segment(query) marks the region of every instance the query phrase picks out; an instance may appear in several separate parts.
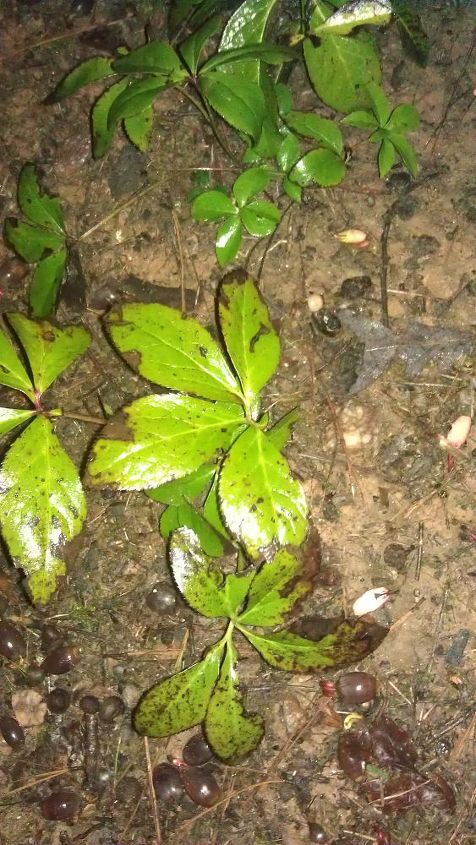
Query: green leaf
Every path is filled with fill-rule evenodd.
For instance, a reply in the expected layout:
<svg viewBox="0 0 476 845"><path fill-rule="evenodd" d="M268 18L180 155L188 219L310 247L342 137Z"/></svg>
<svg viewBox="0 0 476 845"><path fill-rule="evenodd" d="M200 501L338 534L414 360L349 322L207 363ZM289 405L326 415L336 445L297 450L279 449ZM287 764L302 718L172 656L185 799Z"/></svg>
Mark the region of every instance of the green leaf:
<svg viewBox="0 0 476 845"><path fill-rule="evenodd" d="M347 112L367 106L369 102L365 87L370 81L380 83L381 73L378 55L371 39L364 37L366 33L359 33L350 38L344 36L332 35L323 36L319 46L315 48L309 39L305 39L303 48L306 66L313 87L319 97L325 104L338 111Z"/></svg>
<svg viewBox="0 0 476 845"><path fill-rule="evenodd" d="M231 640L227 645L218 681L212 693L206 714L204 727L208 742L217 756L228 763L234 763L252 752L260 743L264 735L264 725L262 717L257 714L246 714L239 690L239 682L237 670L237 654Z"/></svg>
<svg viewBox="0 0 476 845"><path fill-rule="evenodd" d="M23 393L34 402L34 387L14 347L5 331L0 328L0 384L19 390Z"/></svg>
<svg viewBox="0 0 476 845"><path fill-rule="evenodd" d="M283 189L290 198L295 202L300 202L302 195L302 189L297 183L293 182L287 177L284 177L282 185Z"/></svg>
<svg viewBox="0 0 476 845"><path fill-rule="evenodd" d="M138 114L124 119L124 129L129 140L141 151L147 151L149 144L152 130L153 118L154 114L152 105Z"/></svg>
<svg viewBox="0 0 476 845"><path fill-rule="evenodd" d="M69 73L64 78L47 98L47 103L51 104L57 102L66 97L71 95L88 83L94 82L116 74L112 67L112 59L104 57L94 57L82 62Z"/></svg>
<svg viewBox="0 0 476 845"><path fill-rule="evenodd" d="M286 123L291 129L303 136L311 138L318 141L338 155L342 157L344 146L343 138L339 128L335 122L329 119L323 118L316 114L296 111L291 111L285 116Z"/></svg>
<svg viewBox="0 0 476 845"><path fill-rule="evenodd" d="M227 615L231 618L236 616L241 609L255 575L255 570L251 570L237 574L232 573L226 576L224 590L224 601L227 611Z"/></svg>
<svg viewBox="0 0 476 845"><path fill-rule="evenodd" d="M369 129L371 130L376 128L378 124L372 112L364 110L356 110L342 118L340 122L345 125L353 126L358 128Z"/></svg>
<svg viewBox="0 0 476 845"><path fill-rule="evenodd" d="M266 436L280 452L291 438L292 434L292 428L299 419L299 409L293 409L286 414L271 428L266 431Z"/></svg>
<svg viewBox="0 0 476 845"><path fill-rule="evenodd" d="M386 138L384 138L381 143L378 155L378 164L380 177L383 178L389 173L395 162L396 158L395 149L391 141Z"/></svg>
<svg viewBox="0 0 476 845"><path fill-rule="evenodd" d="M277 370L280 354L280 342L275 330L271 323L267 308L253 280L237 273L224 278L219 290L219 318L220 328L231 360L240 380L242 390L248 407L254 409L259 399L259 393Z"/></svg>
<svg viewBox="0 0 476 845"><path fill-rule="evenodd" d="M203 507L203 513L205 518L222 537L229 540L230 536L222 520L219 508L218 493L218 474L216 474L206 498Z"/></svg>
<svg viewBox="0 0 476 845"><path fill-rule="evenodd" d="M215 249L218 262L221 268L222 267L234 260L240 248L242 237L242 231L243 229L241 221L238 216L229 216L218 228L216 234Z"/></svg>
<svg viewBox="0 0 476 845"><path fill-rule="evenodd" d="M277 83L274 87L275 94L278 106L279 114L284 117L292 108L293 103L292 100L292 95L289 89L285 84L281 83Z"/></svg>
<svg viewBox="0 0 476 845"><path fill-rule="evenodd" d="M23 346L29 361L36 390L41 395L69 365L87 350L92 339L83 327L71 326L65 329L60 329L45 321L41 322L36 322L19 313L12 313L7 315L9 322Z"/></svg>
<svg viewBox="0 0 476 845"><path fill-rule="evenodd" d="M236 11L231 15L223 32L220 44L220 50L226 50L252 44L258 44L262 42L268 20L277 0L244 0Z"/></svg>
<svg viewBox="0 0 476 845"><path fill-rule="evenodd" d="M379 126L385 126L390 117L392 110L389 102L381 86L371 82L366 85L366 90L375 116L378 122Z"/></svg>
<svg viewBox="0 0 476 845"><path fill-rule="evenodd" d="M290 61L296 60L297 56L296 52L290 48L267 43L256 44L258 43L225 50L221 49L206 62L200 70L200 74L204 74L228 64L244 61L258 60L271 65L284 63Z"/></svg>
<svg viewBox="0 0 476 845"><path fill-rule="evenodd" d="M276 554L272 561L263 564L253 580L249 591L246 609L240 616L238 620L240 624L264 627L278 625L284 623L287 615L292 609L298 600L308 593L311 588L311 582L304 577L302 565L287 549L281 549Z"/></svg>
<svg viewBox="0 0 476 845"><path fill-rule="evenodd" d="M280 169L286 174L301 156L300 144L296 136L291 132L286 135L281 144L276 156Z"/></svg>
<svg viewBox="0 0 476 845"><path fill-rule="evenodd" d="M327 34L338 34L343 36L348 34L356 27L366 25L383 26L390 22L392 15L392 7L389 0L351 0L341 5L340 9L332 14L321 24L311 29L312 34L320 36Z"/></svg>
<svg viewBox="0 0 476 845"><path fill-rule="evenodd" d="M114 136L115 126L109 126L108 121L109 111L112 104L116 99L128 86L129 80L126 78L117 82L104 91L96 101L91 112L91 123L93 154L95 159L98 159L105 155L111 145Z"/></svg>
<svg viewBox="0 0 476 845"><path fill-rule="evenodd" d="M237 214L237 210L231 199L221 191L217 190L209 190L198 195L193 202L191 210L193 218L198 221L205 222L215 221L224 217Z"/></svg>
<svg viewBox="0 0 476 845"><path fill-rule="evenodd" d="M169 546L169 558L173 576L177 587L189 605L200 614L210 618L223 617L227 616L227 611L223 589L224 579L221 571L213 568L205 553L195 532L187 527L183 527L173 533Z"/></svg>
<svg viewBox="0 0 476 845"><path fill-rule="evenodd" d="M141 113L150 108L157 95L167 88L167 82L165 78L157 77L147 77L140 80L131 82L125 89L116 96L110 106L107 119L108 125L108 129L112 130L120 120L136 116Z"/></svg>
<svg viewBox="0 0 476 845"><path fill-rule="evenodd" d="M224 461L219 480L219 493L221 510L225 523L235 537L244 547L249 556L254 559L259 558L268 549L278 543L282 545L298 545L303 541L307 528L307 507L301 485L291 477L287 462L272 443L259 428L248 428L233 444Z"/></svg>
<svg viewBox="0 0 476 845"><path fill-rule="evenodd" d="M304 187L313 181L322 187L329 187L339 184L345 176L345 165L341 158L330 150L321 148L312 150L306 154L298 161L289 174L289 178Z"/></svg>
<svg viewBox="0 0 476 845"><path fill-rule="evenodd" d="M195 77L198 67L201 54L206 44L212 36L216 34L221 26L222 16L217 14L213 16L179 45L178 49L182 58L191 74Z"/></svg>
<svg viewBox="0 0 476 845"><path fill-rule="evenodd" d="M107 423L103 431L105 437L98 440L93 447L93 460L88 469L94 484L115 484L121 489L142 490L159 486L170 480L188 475L213 458L219 450L228 448L237 431L245 423L242 408L235 404L213 403L200 399L175 394L148 395L135 401Z"/></svg>
<svg viewBox="0 0 476 845"><path fill-rule="evenodd" d="M241 207L253 197L264 190L268 185L273 175L267 167L262 166L260 167L254 167L244 171L235 181L232 188L234 196L239 207Z"/></svg>
<svg viewBox="0 0 476 845"><path fill-rule="evenodd" d="M65 234L63 213L58 199L41 192L34 165L24 165L18 183L18 203L24 215L30 221L60 234Z"/></svg>
<svg viewBox="0 0 476 845"><path fill-rule="evenodd" d="M265 101L263 93L260 87L257 83L244 79L239 76L218 71L214 71L200 77L200 82L202 94L208 101L211 107L228 123L239 131L252 138L256 144L259 139L265 115Z"/></svg>
<svg viewBox="0 0 476 845"><path fill-rule="evenodd" d="M403 135L393 131L388 133L388 137L391 142L397 151L405 166L414 178L418 173L418 165L415 152L412 146Z"/></svg>
<svg viewBox="0 0 476 845"><path fill-rule="evenodd" d="M240 218L248 233L254 237L265 237L271 235L275 230L281 218L281 212L272 202L259 200L256 200L249 203L240 210Z"/></svg>
<svg viewBox="0 0 476 845"><path fill-rule="evenodd" d="M313 34L320 26L320 25L326 21L332 13L332 10L331 6L334 5L331 0L327 3L322 0L313 0L314 7L308 25L308 33Z"/></svg>
<svg viewBox="0 0 476 845"><path fill-rule="evenodd" d="M209 399L231 401L238 401L241 395L238 383L232 373L219 346L207 331L195 320L185 316L175 309L158 304L144 304L130 303L112 310L107 317L109 332L114 343L130 366L150 381L173 390L189 392Z"/></svg>
<svg viewBox="0 0 476 845"><path fill-rule="evenodd" d="M162 514L160 521L160 531L164 539L168 539L172 533L181 528L189 528L197 537L201 547L206 555L213 557L221 557L224 552L224 546L222 540L211 525L207 521L192 505L187 502L183 501L180 505L169 505Z"/></svg>
<svg viewBox="0 0 476 845"><path fill-rule="evenodd" d="M223 645L219 644L208 651L204 659L178 674L170 676L152 687L141 699L134 713L134 727L140 734L155 737L164 737L175 734L199 724L204 720L212 691L218 678Z"/></svg>
<svg viewBox="0 0 476 845"><path fill-rule="evenodd" d="M40 261L35 269L31 282L29 296L29 301L34 317L43 318L51 315L55 310L59 290L65 271L67 256L66 250L63 249L44 258Z"/></svg>
<svg viewBox="0 0 476 845"><path fill-rule="evenodd" d="M197 470L189 475L174 480L162 485L158 488L147 491L148 497L159 503L177 506L188 500L192 500L201 494L214 477L216 472L216 464L205 464Z"/></svg>
<svg viewBox="0 0 476 845"><path fill-rule="evenodd" d="M8 432L32 417L35 413L35 411L21 410L0 407L0 436Z"/></svg>
<svg viewBox="0 0 476 845"><path fill-rule="evenodd" d="M179 57L173 48L166 42L162 42L155 40L148 43L116 59L112 64L113 70L119 73L151 73L167 76L182 69L182 65Z"/></svg>
<svg viewBox="0 0 476 845"><path fill-rule="evenodd" d="M418 128L420 121L420 117L418 111L412 106L408 104L399 104L393 111L385 128L390 131L397 131L402 133L416 130Z"/></svg>
<svg viewBox="0 0 476 845"><path fill-rule="evenodd" d="M241 632L268 663L275 668L286 671L305 672L330 667L335 665L332 655L333 634L328 636L317 642L287 632L259 634L237 625Z"/></svg>
<svg viewBox="0 0 476 845"><path fill-rule="evenodd" d="M7 219L5 223L5 235L8 245L12 247L18 255L28 263L34 263L40 260L46 250L57 250L64 242L64 235L44 229L42 229L23 221Z"/></svg>
<svg viewBox="0 0 476 845"><path fill-rule="evenodd" d="M39 415L15 441L5 457L0 472L0 526L14 563L26 572L32 598L35 603L46 603L56 589L56 577L65 573L65 563L59 558L59 551L64 542L73 538L81 529L86 513L85 497L77 469L59 442L48 419Z"/></svg>

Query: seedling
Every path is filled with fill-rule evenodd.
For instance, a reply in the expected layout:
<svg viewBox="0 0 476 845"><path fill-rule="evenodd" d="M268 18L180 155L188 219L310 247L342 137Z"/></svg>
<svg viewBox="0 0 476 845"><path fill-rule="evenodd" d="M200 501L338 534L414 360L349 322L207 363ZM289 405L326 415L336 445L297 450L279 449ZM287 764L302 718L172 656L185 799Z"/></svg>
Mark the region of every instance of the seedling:
<svg viewBox="0 0 476 845"><path fill-rule="evenodd" d="M160 524L166 537L180 525L187 525L198 534L210 554L221 555L224 539L230 536L249 560L260 560L264 550L288 544L299 546L307 531L307 509L301 484L292 477L287 461L281 453L297 415L292 412L270 427L268 415L262 411L261 392L278 367L280 348L279 339L254 282L241 272L225 277L218 294L218 324L225 349L196 321L167 306L152 304L127 304L111 311L106 320L111 339L126 361L149 381L176 392L141 397L109 421L93 450L89 471L93 483L128 490L147 490L153 498L168 505ZM195 498L207 490L203 513L197 518L191 506Z"/></svg>
<svg viewBox="0 0 476 845"><path fill-rule="evenodd" d="M46 101L57 102L89 83L109 79L112 83L94 104L91 114L93 154L98 159L109 150L117 127L121 124L128 139L142 151L148 148L153 126L155 100L166 91L177 91L188 99L211 128L220 146L242 172L234 181L230 197L219 188L197 194L194 188L192 212L196 221L219 222L216 239L216 256L221 267L231 262L239 252L244 232L256 239L271 236L280 222L282 211L264 192L274 180L279 182L282 191L294 202L300 202L303 186L331 187L340 183L346 174L344 144L337 117L333 121L317 114L293 111L290 89L278 79L285 64L302 60L320 103L338 112L360 115L385 99L379 85L381 78L380 58L370 29L388 24L394 16L420 59L425 45L416 15L409 15L402 3L361 0L344 3L334 0L301 4L300 19L291 22L289 32L280 34L280 42L286 36L290 47L268 41L268 23L278 0L244 0L224 25L220 5L206 0L191 3L178 0L171 4L170 23L178 42L152 41L132 51L120 49L116 58L94 57L73 68ZM413 176L416 171L416 157L403 134L411 114L415 125L414 109L401 105L381 124L381 113L365 112L368 126L373 129L371 140L381 141L379 164L381 176L389 172L397 152ZM181 41L187 23L194 31ZM235 134L224 133L220 118Z"/></svg>
<svg viewBox="0 0 476 845"><path fill-rule="evenodd" d="M48 410L43 404L44 394L61 373L86 351L90 342L89 334L81 327L57 328L45 321L35 322L20 314L9 314L8 320L28 360L30 373L25 368L6 331L0 328L0 383L21 392L32 405L31 409L0 408L0 435L6 434L18 426L27 426L6 453L0 469L0 527L14 563L27 573L30 595L35 603L45 604L55 591L57 577L66 571L60 555L61 546L80 531L86 515L86 503L78 471L55 434L53 420L63 413L59 408Z"/></svg>
<svg viewBox="0 0 476 845"><path fill-rule="evenodd" d="M7 220L5 226L5 237L7 242L23 260L30 264L36 264L30 287L29 302L34 317L43 318L49 316L54 312L60 286L65 272L67 257L67 238L62 210L58 200L40 191L36 170L33 165L29 164L22 169L18 184L18 203L26 220Z"/></svg>
<svg viewBox="0 0 476 845"><path fill-rule="evenodd" d="M156 737L165 737L202 723L209 743L216 755L226 762L234 763L254 750L264 736L264 720L259 714L246 712L239 688L238 662L239 656L234 639L235 631L240 633L270 666L286 671L306 673L346 665L363 657L362 645L363 623L342 622L329 634L316 642L287 631L275 632L268 630L284 624L290 612L312 587L312 573L306 572L297 553L285 548L279 549L271 560L241 572L224 575L214 567L201 548L197 536L189 529L183 528L173 534L169 550L170 565L175 582L188 604L204 617L228 619L226 631L217 642L208 648L202 660L186 669L159 682L144 695L135 712L134 725L140 733Z"/></svg>
<svg viewBox="0 0 476 845"><path fill-rule="evenodd" d="M382 89L373 83L369 83L366 87L371 103L371 110L361 110L353 111L343 119L341 123L365 129L371 130L369 141L380 144L378 155L379 174L382 178L387 175L395 163L398 155L411 174L416 177L418 168L415 152L406 138L405 134L418 128L419 122L419 115L415 108L407 104L399 104L393 110Z"/></svg>

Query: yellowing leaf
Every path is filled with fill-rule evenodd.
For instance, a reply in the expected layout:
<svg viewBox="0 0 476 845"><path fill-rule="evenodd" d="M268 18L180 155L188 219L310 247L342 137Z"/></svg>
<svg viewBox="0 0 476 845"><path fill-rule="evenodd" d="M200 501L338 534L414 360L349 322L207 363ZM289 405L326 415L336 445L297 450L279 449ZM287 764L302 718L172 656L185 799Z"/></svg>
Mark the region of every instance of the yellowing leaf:
<svg viewBox="0 0 476 845"><path fill-rule="evenodd" d="M84 494L77 469L61 445L54 432L50 421L43 416L38 416L16 440L6 455L0 470L0 526L14 563L26 572L31 596L35 603L46 603L55 590L57 576L65 573L65 566L59 555L64 542L73 538L80 530L86 514L86 506Z"/></svg>
<svg viewBox="0 0 476 845"><path fill-rule="evenodd" d="M229 763L233 763L250 753L258 746L264 736L264 726L262 717L257 714L246 714L239 691L239 683L236 665L237 661L236 651L231 641L227 646L226 653L221 667L218 681L211 696L207 711L204 725L207 738L213 750L217 756Z"/></svg>
<svg viewBox="0 0 476 845"><path fill-rule="evenodd" d="M103 430L103 437L96 442L93 448L93 460L88 470L95 484L115 484L121 489L145 489L157 487L164 483L190 474L214 457L219 450L228 448L233 437L244 423L244 415L241 406L233 404L215 403L176 394L149 395L135 401L109 422Z"/></svg>
<svg viewBox="0 0 476 845"><path fill-rule="evenodd" d="M178 674L164 679L152 687L141 699L134 714L134 727L141 734L153 737L165 737L182 731L201 723L205 717L211 693L218 677L223 646L211 648L204 659Z"/></svg>

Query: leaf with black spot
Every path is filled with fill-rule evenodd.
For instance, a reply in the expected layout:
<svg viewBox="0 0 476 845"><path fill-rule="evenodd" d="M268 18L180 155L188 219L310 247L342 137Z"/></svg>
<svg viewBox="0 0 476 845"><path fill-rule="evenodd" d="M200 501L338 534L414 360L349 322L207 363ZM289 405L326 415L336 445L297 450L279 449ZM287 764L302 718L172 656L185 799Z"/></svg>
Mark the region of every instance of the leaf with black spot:
<svg viewBox="0 0 476 845"><path fill-rule="evenodd" d="M215 754L223 760L229 763L234 763L250 753L258 746L264 736L264 726L262 717L256 713L250 714L246 713L239 690L239 681L237 671L237 653L231 641L227 646L220 672L219 678L211 696L206 714L204 727L207 738Z"/></svg>

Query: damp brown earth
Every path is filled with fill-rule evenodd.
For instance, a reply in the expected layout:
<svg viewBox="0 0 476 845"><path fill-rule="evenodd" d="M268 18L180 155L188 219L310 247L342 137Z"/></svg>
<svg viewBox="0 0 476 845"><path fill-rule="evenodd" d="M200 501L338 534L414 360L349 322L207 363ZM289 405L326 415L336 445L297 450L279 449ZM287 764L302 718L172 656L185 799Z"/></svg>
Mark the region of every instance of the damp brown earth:
<svg viewBox="0 0 476 845"><path fill-rule="evenodd" d="M322 548L321 577L305 613L330 617L349 611L355 598L373 587L387 587L392 598L374 617L390 631L372 655L355 667L376 677L379 691L360 721L373 725L374 734L343 739L344 721L355 706L327 693L315 676L283 674L259 663L246 646L240 647L248 709L264 711L267 732L260 748L239 767L225 766L212 759L204 763L209 790L220 787L220 801L212 807L192 801L200 787L166 771L154 801L151 768L178 758L196 729L170 739L145 741L132 730L131 713L142 692L155 681L196 660L215 635L215 623L197 617L172 591L159 527L160 507L142 495L87 489L88 515L84 531L66 550L68 571L50 607L33 609L5 552L0 563L0 695L0 841L1 845L151 845L158 842L227 845L410 843L417 845L470 845L476 834L474 754L476 544L474 428L465 447L448 453L440 443L458 416L472 414L475 394L474 337L476 322L474 132L474 8L442 2L427 5L424 22L433 47L428 67L420 68L403 55L395 27L379 33L386 89L394 102L413 102L422 118L414 139L421 170L414 183L398 168L386 181L378 180L372 149L354 129L346 135L351 152L346 182L332 190L311 190L287 213L271 243L245 242L239 261L258 282L282 341L281 366L265 397L275 416L299 405L302 412L286 456L304 486ZM16 214L16 183L24 162L36 162L45 188L61 197L73 239L90 232L78 245L80 267L58 312L59 323L83 323L94 338L90 351L55 384L51 402L90 419L113 413L149 388L118 358L106 340L100 319L114 302L160 302L181 308L181 285L187 287L186 308L207 325L213 322L213 298L220 275L214 256L212 229L192 221L188 197L198 168L208 167L221 185L233 181L228 163L185 99L170 91L158 101L150 150L142 154L118 135L106 160L92 160L87 112L101 88L87 89L56 106L42 102L62 76L79 60L143 42L145 27L150 38L165 38L166 16L162 2L32 3L10 1L0 7L2 112L0 207L3 219ZM2 310L25 310L28 280L24 266L0 243ZM80 465L97 430L91 422L62 418L56 427L72 458ZM351 775L349 756L363 754L377 779L364 789ZM394 796L417 794L418 801L391 799L382 775L382 743L392 757ZM297 105L306 110L315 102L307 80L298 74L291 78ZM350 227L366 232L368 247L354 250L333 236ZM389 335L374 334L382 323L381 277L386 276ZM310 295L320 294L326 313L309 311ZM56 653L53 678L43 663L46 651ZM455 332L465 338L460 354L451 354ZM369 361L381 344L398 352ZM387 739L378 743L374 735L384 718Z"/></svg>

